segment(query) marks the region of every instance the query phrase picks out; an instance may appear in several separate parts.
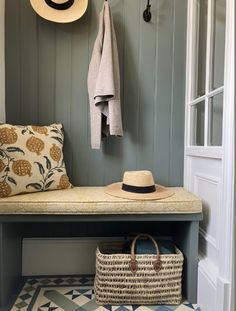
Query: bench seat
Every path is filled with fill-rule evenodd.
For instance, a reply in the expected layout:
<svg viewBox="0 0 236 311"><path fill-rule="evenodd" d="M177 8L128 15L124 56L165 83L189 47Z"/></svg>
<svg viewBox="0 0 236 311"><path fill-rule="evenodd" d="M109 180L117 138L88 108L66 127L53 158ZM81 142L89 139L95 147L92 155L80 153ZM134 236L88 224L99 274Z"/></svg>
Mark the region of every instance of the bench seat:
<svg viewBox="0 0 236 311"><path fill-rule="evenodd" d="M169 188L175 192L173 196L161 200L147 201L137 201L114 197L106 194L103 187L75 187L71 189L33 193L14 196L6 198L0 199L0 215L20 215L24 214L35 215L70 215L83 214L88 215L92 214L96 215L111 214L175 214L202 213L202 203L199 198L190 193L183 188L179 187Z"/></svg>

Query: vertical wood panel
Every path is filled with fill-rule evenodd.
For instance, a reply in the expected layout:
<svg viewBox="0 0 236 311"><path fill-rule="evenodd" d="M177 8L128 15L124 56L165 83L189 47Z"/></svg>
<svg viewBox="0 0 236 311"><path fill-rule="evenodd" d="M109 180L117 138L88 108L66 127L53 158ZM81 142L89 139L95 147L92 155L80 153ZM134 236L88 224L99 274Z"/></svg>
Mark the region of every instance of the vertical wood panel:
<svg viewBox="0 0 236 311"><path fill-rule="evenodd" d="M29 1L20 1L21 5L20 7L21 21L21 31L20 35L21 43L20 61L21 67L21 75L20 79L21 83L21 105L20 118L19 122L24 123L33 124L38 123L38 32L37 15L32 9Z"/></svg>
<svg viewBox="0 0 236 311"><path fill-rule="evenodd" d="M109 0L114 20L118 43L121 78L121 91L124 138L111 137L104 142L101 150L92 150L90 146L90 129L89 104L87 90L87 72L95 39L97 35L99 14L102 8L103 0L90 1L86 14L78 21L68 24L58 24L44 20L33 11L28 0L8 0L6 4L6 101L7 121L14 123L30 123L49 124L53 122L60 122L64 124L66 136L65 155L68 171L75 185L101 185L120 180L124 170L145 169L152 170L157 181L168 185L182 185L184 98L185 48L186 16L187 0L152 0L152 23L145 23L141 18L147 2L141 0Z"/></svg>
<svg viewBox="0 0 236 311"><path fill-rule="evenodd" d="M1 93L0 102L0 122L5 122L6 118L5 107L5 1L1 1L0 4L0 95Z"/></svg>
<svg viewBox="0 0 236 311"><path fill-rule="evenodd" d="M170 147L170 138L171 116L171 98L172 76L172 65L173 25L173 0L160 0L158 8L158 21L157 25L158 29L158 53L156 78L157 88L156 94L157 98L155 116L156 120L155 137L155 146L154 151L155 159L154 164L156 177L160 183L168 185L169 181L169 169Z"/></svg>
<svg viewBox="0 0 236 311"><path fill-rule="evenodd" d="M180 1L174 0L175 6L174 8L175 12L175 17L173 27L173 31L174 37L173 41L174 45L173 53L173 57L172 96L172 118L170 148L170 159L169 180L169 184L175 186L179 185L179 181L183 179L184 141L184 124L185 94L185 59L186 55L184 47L185 47L186 30L187 10L187 0Z"/></svg>
<svg viewBox="0 0 236 311"><path fill-rule="evenodd" d="M71 70L72 66L71 59L71 48L72 44L71 39L71 24L58 24L56 27L56 70L55 103L56 103L55 110L55 118L56 122L60 122L64 124L65 138L65 144L64 148L65 160L67 168L68 174L71 174L72 155L71 132L70 116L71 110Z"/></svg>
<svg viewBox="0 0 236 311"><path fill-rule="evenodd" d="M105 163L104 174L104 184L108 184L113 182L118 181L122 178L121 167L121 163L122 155L123 151L122 138L112 137L112 139L107 140L104 146L104 159ZM123 66L122 66L124 59L123 51L124 49L124 38L123 34L124 30L124 19L123 15L124 11L124 0L115 0L110 3L111 10L113 15L114 24L117 38L117 42L119 57L121 81L123 76ZM121 83L121 94L123 94L123 83ZM123 96L121 96L121 104L123 107Z"/></svg>
<svg viewBox="0 0 236 311"><path fill-rule="evenodd" d="M88 113L88 96L86 91L87 87L87 81L84 73L87 71L89 58L88 55L88 28L89 14L87 12L83 19L73 24L72 35L72 82L71 80L72 85L71 94L72 98L71 115L71 139L73 160L72 163L73 170L72 171L72 179L75 184L88 184L88 176L89 166L87 165L88 159L89 144L88 133L88 121L87 117Z"/></svg>
<svg viewBox="0 0 236 311"><path fill-rule="evenodd" d="M89 132L89 143L88 162L89 170L88 183L91 185L100 185L105 183L104 172L104 165L105 167L103 151L104 145L101 148L101 150L92 150L90 147L90 129ZM92 50L93 50L94 42L96 38L98 30L99 16L100 12L102 8L103 1L101 0L97 0L95 1L91 1L90 3L90 7L89 36L89 49L88 51L89 55L89 59L90 61ZM87 71L85 74L86 80L87 78ZM90 120L89 119L88 124L90 124Z"/></svg>
<svg viewBox="0 0 236 311"><path fill-rule="evenodd" d="M124 134L123 141L123 171L128 170L135 170L137 167L137 155L138 133L138 112L139 98L138 94L139 84L139 61L140 53L139 49L140 45L140 22L141 24L140 16L141 12L140 7L140 1L131 1L125 0L124 17L124 61L123 65L124 75L123 77L124 81L124 92L123 115Z"/></svg>
<svg viewBox="0 0 236 311"><path fill-rule="evenodd" d="M56 52L55 45L55 24L42 19L38 17L39 32L38 36L39 49L38 54L39 52L39 67L38 65L39 73L39 81L38 85L39 103L38 111L39 115L39 124L50 124L55 122L55 72L56 68L55 59Z"/></svg>
<svg viewBox="0 0 236 311"><path fill-rule="evenodd" d="M138 132L137 169L144 169L153 170L153 143L155 134L153 130L154 122L154 107L156 103L154 102L155 86L154 82L156 73L155 70L156 46L156 26L157 18L156 14L152 14L152 19L150 23L145 23L142 19L142 15L140 15L141 22L140 37L141 37L140 44L140 53L141 53L139 69L140 73L139 86L139 121ZM155 13L157 10L157 1L152 1L152 9ZM146 9L146 3L141 0L141 13Z"/></svg>
<svg viewBox="0 0 236 311"><path fill-rule="evenodd" d="M21 39L20 32L20 2L18 2L12 0L8 1L5 1L5 29L6 33L5 38L5 61L6 69L5 74L6 82L5 86L6 90L6 119L8 122L17 123L19 122L20 109L21 87L21 82L20 75L21 77L20 67L21 69L20 60L20 43Z"/></svg>

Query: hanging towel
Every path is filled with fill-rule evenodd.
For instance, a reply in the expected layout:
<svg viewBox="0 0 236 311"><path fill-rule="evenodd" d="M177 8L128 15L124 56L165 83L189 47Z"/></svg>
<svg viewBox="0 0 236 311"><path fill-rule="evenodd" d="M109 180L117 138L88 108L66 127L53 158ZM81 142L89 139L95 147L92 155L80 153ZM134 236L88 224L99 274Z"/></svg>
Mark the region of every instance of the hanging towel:
<svg viewBox="0 0 236 311"><path fill-rule="evenodd" d="M105 1L100 15L98 35L95 42L89 67L88 78L88 89L90 105L91 141L91 147L94 149L100 149L101 143L101 138L110 135L123 136L120 99L120 83L119 62L116 37L111 13L109 5L107 1Z"/></svg>

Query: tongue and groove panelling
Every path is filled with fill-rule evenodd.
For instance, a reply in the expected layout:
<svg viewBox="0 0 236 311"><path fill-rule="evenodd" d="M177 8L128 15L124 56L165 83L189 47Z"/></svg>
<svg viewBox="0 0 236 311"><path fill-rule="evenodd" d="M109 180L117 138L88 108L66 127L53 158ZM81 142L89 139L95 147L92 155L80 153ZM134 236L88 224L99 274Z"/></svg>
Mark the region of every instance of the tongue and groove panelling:
<svg viewBox="0 0 236 311"><path fill-rule="evenodd" d="M15 124L49 124L55 122L63 122L65 129L65 156L69 175L75 185L102 185L120 180L124 170L148 169L152 171L157 182L167 185L182 185L183 181L184 119L185 51L187 0L151 0L152 19L151 23L145 23L141 17L146 5L146 0L109 0L114 19L117 36L120 62L122 110L124 130L124 138L109 137L103 144L102 150L91 150L90 145L89 110L86 80L90 58L97 32L99 13L103 5L103 0L90 0L87 12L80 20L69 24L58 24L41 19L31 8L29 0L7 0L6 5L6 104L7 122Z"/></svg>

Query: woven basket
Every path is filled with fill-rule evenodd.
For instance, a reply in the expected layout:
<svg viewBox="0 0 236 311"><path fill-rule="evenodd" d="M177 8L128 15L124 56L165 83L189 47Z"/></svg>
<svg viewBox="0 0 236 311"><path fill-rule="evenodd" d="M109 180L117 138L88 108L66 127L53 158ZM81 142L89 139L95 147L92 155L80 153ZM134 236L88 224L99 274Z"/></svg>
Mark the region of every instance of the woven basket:
<svg viewBox="0 0 236 311"><path fill-rule="evenodd" d="M160 255L158 246L156 242L151 236L144 234L140 234L133 240L131 248L131 254L122 254L122 242L117 242L103 243L97 248L96 255L96 272L94 288L95 290L95 296L97 304L127 305L132 304L179 304L182 298L181 291L181 286L183 259L183 254L176 248L176 254ZM140 255L135 255L134 251L136 242L142 235L152 240L155 246L157 254L153 255L148 254Z"/></svg>

